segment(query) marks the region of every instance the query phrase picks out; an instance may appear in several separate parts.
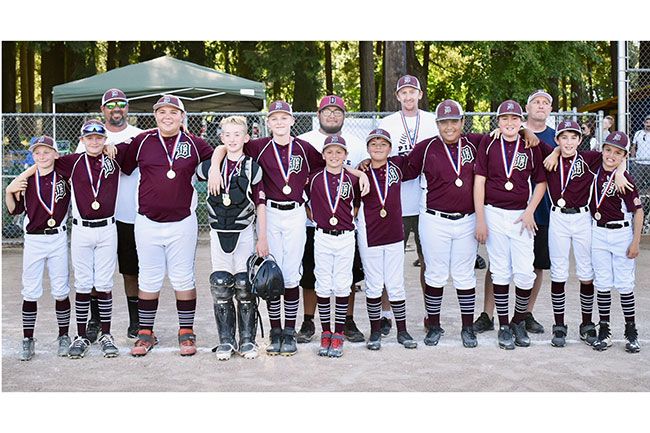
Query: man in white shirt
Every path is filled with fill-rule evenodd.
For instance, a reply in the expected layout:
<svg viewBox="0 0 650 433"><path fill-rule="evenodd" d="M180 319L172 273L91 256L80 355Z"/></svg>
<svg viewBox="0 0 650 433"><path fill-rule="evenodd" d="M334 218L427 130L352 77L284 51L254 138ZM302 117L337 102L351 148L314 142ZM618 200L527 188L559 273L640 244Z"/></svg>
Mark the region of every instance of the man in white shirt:
<svg viewBox="0 0 650 433"><path fill-rule="evenodd" d="M640 192L645 191L650 185L650 113L644 118L643 128L634 134L630 151L631 161L630 169L634 178L636 184Z"/></svg>
<svg viewBox="0 0 650 433"><path fill-rule="evenodd" d="M139 326L138 307L138 259L135 242L134 229L136 210L136 190L138 182L139 172L137 167L131 175L120 174L115 216L118 236L118 246L117 250L119 271L123 276L129 315L128 338L137 338ZM106 91L103 96L100 109L105 119L104 125L107 133L107 144L113 144L122 142L139 134L142 130L127 123L128 109L128 100L125 94L121 90L113 88ZM91 315L87 327L87 337L93 343L97 338L100 324L97 296L94 289L91 296ZM80 142L76 150L77 153L85 152L84 144Z"/></svg>
<svg viewBox="0 0 650 433"><path fill-rule="evenodd" d="M317 151L322 151L325 139L329 136L338 135L344 138L348 152L348 157L346 164L356 167L362 160L369 158L365 143L353 135L342 132L346 109L343 99L334 95L327 95L321 99L317 115L319 127L297 137L309 142ZM315 290L314 261L313 251L315 226L308 217L307 222L307 238L302 263L303 274L300 285L303 289L304 320L296 337L297 343L306 343L311 340L315 332L315 326L313 320L317 302ZM364 279L358 248L355 247L355 255L353 267L353 285L348 304L344 334L350 342L364 342L365 338L358 329L353 319L355 292L355 285Z"/></svg>

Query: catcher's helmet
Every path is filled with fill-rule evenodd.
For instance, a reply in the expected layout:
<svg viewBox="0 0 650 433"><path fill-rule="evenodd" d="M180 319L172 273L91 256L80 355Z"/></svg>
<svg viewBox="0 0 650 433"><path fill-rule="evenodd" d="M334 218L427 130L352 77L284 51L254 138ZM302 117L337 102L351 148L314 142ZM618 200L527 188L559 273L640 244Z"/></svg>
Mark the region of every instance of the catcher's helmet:
<svg viewBox="0 0 650 433"><path fill-rule="evenodd" d="M247 263L248 277L250 284L252 293L265 300L277 298L283 295L285 290L283 277L282 273L273 256L261 257L256 254L252 254L248 259Z"/></svg>

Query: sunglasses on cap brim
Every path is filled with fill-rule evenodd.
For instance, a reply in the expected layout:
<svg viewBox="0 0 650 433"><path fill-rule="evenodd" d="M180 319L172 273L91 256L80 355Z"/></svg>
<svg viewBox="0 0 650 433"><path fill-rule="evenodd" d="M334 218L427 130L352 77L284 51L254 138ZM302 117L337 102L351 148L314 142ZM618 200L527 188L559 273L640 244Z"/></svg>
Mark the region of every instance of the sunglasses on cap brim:
<svg viewBox="0 0 650 433"><path fill-rule="evenodd" d="M100 124L92 124L84 127L82 131L83 136L84 135L91 134L96 134L105 135L106 132L104 126Z"/></svg>

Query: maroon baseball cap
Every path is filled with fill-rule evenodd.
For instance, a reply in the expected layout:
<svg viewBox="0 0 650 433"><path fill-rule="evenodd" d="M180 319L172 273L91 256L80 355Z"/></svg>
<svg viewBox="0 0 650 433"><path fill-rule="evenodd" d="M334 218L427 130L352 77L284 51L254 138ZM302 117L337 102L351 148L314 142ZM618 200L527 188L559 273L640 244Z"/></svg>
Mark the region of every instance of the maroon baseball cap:
<svg viewBox="0 0 650 433"><path fill-rule="evenodd" d="M542 96L548 99L549 103L551 104L553 103L553 99L551 95L543 89L539 89L534 91L534 92L530 94L527 100L527 104L528 104L534 99L539 96Z"/></svg>
<svg viewBox="0 0 650 433"><path fill-rule="evenodd" d="M629 138L624 132L620 131L614 131L607 136L604 141L602 145L608 144L619 148L627 152L628 152L629 148Z"/></svg>
<svg viewBox="0 0 650 433"><path fill-rule="evenodd" d="M102 106L103 106L108 102L116 100L126 101L128 102L126 95L121 90L116 88L112 88L112 89L107 90L104 94L102 98Z"/></svg>
<svg viewBox="0 0 650 433"><path fill-rule="evenodd" d="M447 99L442 102L437 106L436 111L436 120L438 121L452 119L462 119L464 116L464 112L460 104L456 100Z"/></svg>
<svg viewBox="0 0 650 433"><path fill-rule="evenodd" d="M44 146L49 147L53 149L58 152L58 147L56 143L52 137L46 136L42 135L44 136L37 137L35 138L29 148L29 152L33 152L34 149L39 146Z"/></svg>
<svg viewBox="0 0 650 433"><path fill-rule="evenodd" d="M184 105L180 98L173 95L162 95L159 99L153 106L154 113L158 108L165 106L171 106L176 108L184 112L185 112Z"/></svg>
<svg viewBox="0 0 650 433"><path fill-rule="evenodd" d="M580 125L576 122L572 120L562 120L559 124L556 130L555 137L558 137L562 132L569 131L575 132L581 136L582 136L582 131Z"/></svg>
<svg viewBox="0 0 650 433"><path fill-rule="evenodd" d="M84 123L81 129L80 133L80 137L84 137L90 135L98 135L106 137L107 136L106 131L104 124L97 120L93 119Z"/></svg>
<svg viewBox="0 0 650 433"><path fill-rule="evenodd" d="M323 151L329 146L336 145L337 145L341 147L347 151L347 148L345 140L339 135L333 135L329 136L324 140Z"/></svg>
<svg viewBox="0 0 650 433"><path fill-rule="evenodd" d="M523 119L524 117L522 108L519 103L513 100L506 100L500 104L497 110L497 117L509 114L518 116Z"/></svg>
<svg viewBox="0 0 650 433"><path fill-rule="evenodd" d="M400 78L397 83L396 89L396 93L401 89L404 87L412 87L418 89L416 90L421 90L421 88L419 80L415 76L409 75L405 75Z"/></svg>
<svg viewBox="0 0 650 433"><path fill-rule="evenodd" d="M390 135L388 131L385 130L380 128L376 128L371 131L368 135L366 139L366 143L368 143L374 138L382 138L392 145L392 140Z"/></svg>
<svg viewBox="0 0 650 433"><path fill-rule="evenodd" d="M289 114L293 116L292 108L290 104L284 101L278 100L279 101L274 101L269 107L268 116L269 116L274 113L279 112L284 112Z"/></svg>
<svg viewBox="0 0 650 433"><path fill-rule="evenodd" d="M334 95L327 95L321 99L318 110L319 112L325 108L330 106L334 106L340 108L344 113L346 110L345 103L341 97Z"/></svg>

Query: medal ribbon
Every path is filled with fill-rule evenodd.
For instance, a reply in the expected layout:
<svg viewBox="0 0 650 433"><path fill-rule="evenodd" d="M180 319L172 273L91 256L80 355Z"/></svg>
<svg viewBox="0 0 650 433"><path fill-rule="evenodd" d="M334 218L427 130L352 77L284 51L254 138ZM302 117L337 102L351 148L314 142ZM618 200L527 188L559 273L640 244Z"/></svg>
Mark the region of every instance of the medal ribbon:
<svg viewBox="0 0 650 433"><path fill-rule="evenodd" d="M449 151L449 146L443 143L443 147L445 148L446 154L450 162L452 167L458 178L460 178L461 174L462 167L461 162L461 158L462 148L461 141L459 138L458 145L458 149L457 162L454 162L452 157L450 149Z"/></svg>
<svg viewBox="0 0 650 433"><path fill-rule="evenodd" d="M504 169L507 179L510 180L513 172L515 159L519 149L520 142L520 138L518 135L515 148L512 159L508 165L507 161L505 143L502 136L500 139L501 143L502 157Z"/></svg>
<svg viewBox="0 0 650 433"><path fill-rule="evenodd" d="M614 179L614 175L610 175L607 184L600 195L598 189L598 180L600 172L602 167L600 167L596 175L593 183L594 187L594 196L596 207L597 212L602 202Z"/></svg>
<svg viewBox="0 0 650 433"><path fill-rule="evenodd" d="M409 131L408 126L404 115L402 111L400 111L401 118L403 126L407 136L410 146L409 150L413 148L416 143L418 135L420 122L420 114L418 109L418 113L416 117L416 125L412 137Z"/></svg>
<svg viewBox="0 0 650 433"><path fill-rule="evenodd" d="M382 209L385 208L385 204L388 193L389 183L389 166L390 165L386 164L386 173L383 191L383 195L380 187L378 178L376 172L370 166L370 170L372 174L373 182L376 188L379 199Z"/></svg>
<svg viewBox="0 0 650 433"><path fill-rule="evenodd" d="M577 161L578 154L576 153L571 163L569 172L565 182L563 163L563 159L560 155L560 174L561 192L561 196L563 196L565 191L566 190L571 179L571 176L574 170L575 165Z"/></svg>
<svg viewBox="0 0 650 433"><path fill-rule="evenodd" d="M44 209L49 213L50 217L53 217L55 202L55 189L57 181L57 176L56 172L53 172L53 176L50 206L48 207L44 201L41 194L40 179L39 171L36 169L36 190L38 199Z"/></svg>
<svg viewBox="0 0 650 433"><path fill-rule="evenodd" d="M85 163L93 195L93 196L96 201L100 190L102 179L102 174L104 167L104 159L105 157L102 153L102 167L99 174L98 178L97 187L95 187L90 166L88 159L88 155L84 154Z"/></svg>
<svg viewBox="0 0 650 433"><path fill-rule="evenodd" d="M336 195L333 206L332 203L332 199L330 191L330 188L328 180L328 173L326 169L324 172L324 176L323 176L326 195L328 199L328 204L332 212L332 215L335 215L337 209L340 201L341 193L340 195L341 190L341 186L343 181L344 170L342 168L338 184L336 191Z"/></svg>
<svg viewBox="0 0 650 433"><path fill-rule="evenodd" d="M228 175L228 159L226 158L223 165L221 173L225 183L224 192L228 195L229 191L232 178L235 174L240 172L240 167L245 155L241 155L235 165L231 173Z"/></svg>
<svg viewBox="0 0 650 433"><path fill-rule="evenodd" d="M274 154L282 176L285 181L285 185L289 183L290 171L290 164L293 146L293 140L292 138L288 146L288 155L287 168L285 172L285 170L277 147L277 143L272 139Z"/></svg>
<svg viewBox="0 0 650 433"><path fill-rule="evenodd" d="M173 159L176 153L176 150L180 140L181 134L180 130L179 132L175 140L175 141L174 145L172 149L171 156L169 154L163 138L162 137L160 133L160 131L158 131L158 137L161 144L163 148L164 152L169 164L169 169L172 170L173 166Z"/></svg>

